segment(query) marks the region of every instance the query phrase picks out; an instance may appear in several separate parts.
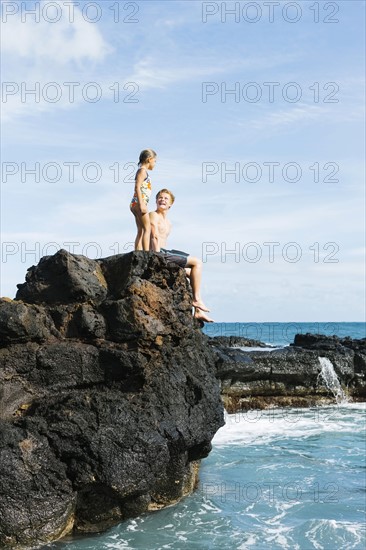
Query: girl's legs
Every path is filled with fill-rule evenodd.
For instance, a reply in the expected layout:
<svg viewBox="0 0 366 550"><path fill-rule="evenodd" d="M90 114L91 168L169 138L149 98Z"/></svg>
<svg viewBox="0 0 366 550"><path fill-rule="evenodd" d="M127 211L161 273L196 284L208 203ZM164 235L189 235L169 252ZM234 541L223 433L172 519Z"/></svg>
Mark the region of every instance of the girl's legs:
<svg viewBox="0 0 366 550"><path fill-rule="evenodd" d="M141 219L142 226L143 230L142 237L142 248L145 252L150 250L150 235L151 231L149 214L147 212L146 214L142 214Z"/></svg>
<svg viewBox="0 0 366 550"><path fill-rule="evenodd" d="M135 241L135 250L140 250L149 251L150 247L150 221L148 213L142 214L138 206L137 205L133 207L132 206L131 211L134 215L137 228L137 235Z"/></svg>
<svg viewBox="0 0 366 550"><path fill-rule="evenodd" d="M137 228L137 235L135 239L135 250L142 250L142 227L140 224L136 215L134 215L135 220Z"/></svg>

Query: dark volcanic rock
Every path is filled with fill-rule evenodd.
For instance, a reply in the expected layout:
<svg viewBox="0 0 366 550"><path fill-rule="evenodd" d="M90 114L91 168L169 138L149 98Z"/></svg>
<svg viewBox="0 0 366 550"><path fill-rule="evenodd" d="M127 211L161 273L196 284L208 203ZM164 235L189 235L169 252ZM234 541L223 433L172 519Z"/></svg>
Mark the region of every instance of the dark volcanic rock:
<svg viewBox="0 0 366 550"><path fill-rule="evenodd" d="M296 334L294 338L294 343L290 346L297 346L308 349L323 350L335 350L341 352L346 348L363 353L366 353L366 338L362 339L353 339L349 337L341 338L334 335L332 336L328 336L317 334L305 333L307 334Z"/></svg>
<svg viewBox="0 0 366 550"><path fill-rule="evenodd" d="M7 299L0 299L0 333L1 337L0 344L1 347L10 343L21 342L26 342L31 340L40 341L47 339L54 335L58 334L50 316L41 308L37 306L31 306L18 302L10 301Z"/></svg>
<svg viewBox="0 0 366 550"><path fill-rule="evenodd" d="M0 420L0 462L1 466L0 487L0 534L1 548L11 547L34 547L35 542L58 538L72 528L76 496L71 483L66 474L66 468L55 456L49 445L47 438L40 435L34 431L29 431Z"/></svg>
<svg viewBox="0 0 366 550"><path fill-rule="evenodd" d="M292 346L271 351L243 351L234 347L221 346L221 339L211 338L210 343L216 353L217 376L221 380L223 401L227 410L233 412L244 409L263 408L270 406L306 406L335 402L335 397L325 383L321 374L322 370L321 358L329 359L345 393L350 399L364 399L366 395L366 351L365 340L340 339L336 337L308 334L306 335L296 335Z"/></svg>
<svg viewBox="0 0 366 550"><path fill-rule="evenodd" d="M70 254L65 250L60 250L55 255L43 257L37 266L33 266L28 270L25 283L19 284L16 299L29 303L60 303L81 302L91 300L98 302L104 299L107 293L107 285L98 262L91 260L84 256Z"/></svg>
<svg viewBox="0 0 366 550"><path fill-rule="evenodd" d="M58 538L73 529L84 532L98 532L125 518L170 504L192 491L197 480L198 461L210 452L212 438L223 422L223 410L218 383L215 377L215 354L192 317L190 289L183 270L168 266L160 256L152 253L132 253L94 261L62 251L53 256L44 258L28 271L25 285L20 285L16 301L0 300L0 437L1 441L0 492L0 547L27 548L36 547Z"/></svg>
<svg viewBox="0 0 366 550"><path fill-rule="evenodd" d="M218 345L226 347L274 347L269 345L268 345L261 341L247 338L239 336L216 336L209 339L211 340L208 342L212 345Z"/></svg>

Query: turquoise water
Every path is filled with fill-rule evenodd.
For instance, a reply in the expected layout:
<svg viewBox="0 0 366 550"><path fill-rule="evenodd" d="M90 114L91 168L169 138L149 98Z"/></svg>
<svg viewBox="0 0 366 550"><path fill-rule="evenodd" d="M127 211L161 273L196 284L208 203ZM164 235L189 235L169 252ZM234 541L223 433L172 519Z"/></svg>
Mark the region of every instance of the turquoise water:
<svg viewBox="0 0 366 550"><path fill-rule="evenodd" d="M93 550L116 549L141 550L263 550L267 549L316 550L366 550L365 520L366 500L366 478L365 403L348 403L340 405L307 409L275 409L264 411L253 410L226 416L226 425L218 431L213 441L213 449L208 458L202 461L197 491L174 506L124 522L101 535L81 538L69 538L45 547L54 550ZM348 323L338 328L349 331L340 335L361 338L366 324ZM280 344L279 340L267 343ZM310 325L302 322L303 327Z"/></svg>
<svg viewBox="0 0 366 550"><path fill-rule="evenodd" d="M204 332L209 336L239 336L259 340L268 344L286 346L293 342L295 334L315 333L322 334L329 336L336 335L340 337L350 336L357 339L366 338L366 322L360 322L347 323L335 322L299 322L277 323L273 322L263 323L241 323L214 323L205 325Z"/></svg>
<svg viewBox="0 0 366 550"><path fill-rule="evenodd" d="M220 550L247 549L330 549L365 549L365 403L312 409L279 409L268 411L251 411L244 414L227 415L226 424L214 437L212 453L202 463L198 491L175 506L122 523L102 535L55 544L48 547L59 550L126 549L132 550L185 549L193 550L214 549Z"/></svg>

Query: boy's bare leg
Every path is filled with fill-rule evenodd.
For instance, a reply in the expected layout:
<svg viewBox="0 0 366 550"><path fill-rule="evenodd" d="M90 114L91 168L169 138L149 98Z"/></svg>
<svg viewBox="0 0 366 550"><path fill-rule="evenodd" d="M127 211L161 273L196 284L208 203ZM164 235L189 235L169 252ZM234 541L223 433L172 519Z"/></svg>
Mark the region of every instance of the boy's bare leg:
<svg viewBox="0 0 366 550"><path fill-rule="evenodd" d="M214 320L207 316L201 309L195 307L194 318L204 322L214 322Z"/></svg>
<svg viewBox="0 0 366 550"><path fill-rule="evenodd" d="M210 311L205 305L201 298L200 293L201 282L202 274L202 261L195 257L189 256L187 259L187 268L190 268L190 272L189 274L191 286L192 287L193 299L192 305L196 308L206 312Z"/></svg>
<svg viewBox="0 0 366 550"><path fill-rule="evenodd" d="M214 322L214 320L208 317L203 311L205 311L200 308L196 307L194 307L195 311L194 312L194 317L199 320L201 321L208 322ZM185 268L186 274L186 275L190 280L191 272L191 268Z"/></svg>

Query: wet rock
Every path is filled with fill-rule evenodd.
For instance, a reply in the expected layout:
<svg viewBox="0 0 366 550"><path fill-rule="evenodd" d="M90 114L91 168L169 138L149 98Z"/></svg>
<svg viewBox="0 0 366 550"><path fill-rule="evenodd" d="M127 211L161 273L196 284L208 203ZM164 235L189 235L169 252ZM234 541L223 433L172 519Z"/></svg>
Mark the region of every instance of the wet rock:
<svg viewBox="0 0 366 550"><path fill-rule="evenodd" d="M217 345L225 347L273 347L261 341L247 338L239 336L217 336L210 338L209 343L212 345L217 346Z"/></svg>
<svg viewBox="0 0 366 550"><path fill-rule="evenodd" d="M346 349L351 349L355 351L359 351L362 353L366 353L366 338L362 339L353 339L349 337L341 338L335 335L331 336L327 336L318 334L305 333L307 334L296 334L294 338L294 342L289 345L301 347L306 349L325 350L335 350L341 353Z"/></svg>
<svg viewBox="0 0 366 550"><path fill-rule="evenodd" d="M322 366L320 358L325 358L329 360L345 394L351 399L364 399L366 395L366 351L365 340L342 339L335 337L308 334L295 336L293 345L271 351L244 351L235 347L221 346L221 339L214 338L210 339L210 344L216 352L216 361L217 375L221 382L222 397L226 408L230 413L239 410L272 406L309 406L335 402L336 398L322 376ZM258 347L257 342L253 346ZM229 342L224 340L225 345Z"/></svg>

